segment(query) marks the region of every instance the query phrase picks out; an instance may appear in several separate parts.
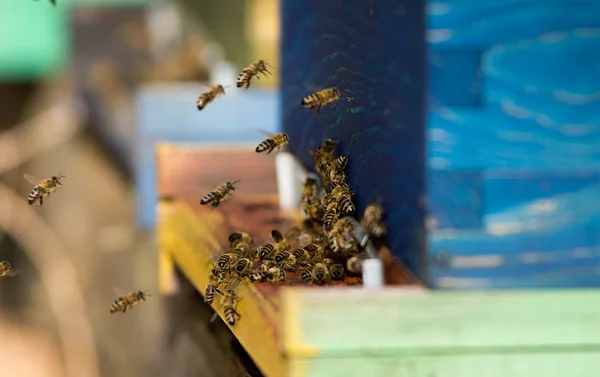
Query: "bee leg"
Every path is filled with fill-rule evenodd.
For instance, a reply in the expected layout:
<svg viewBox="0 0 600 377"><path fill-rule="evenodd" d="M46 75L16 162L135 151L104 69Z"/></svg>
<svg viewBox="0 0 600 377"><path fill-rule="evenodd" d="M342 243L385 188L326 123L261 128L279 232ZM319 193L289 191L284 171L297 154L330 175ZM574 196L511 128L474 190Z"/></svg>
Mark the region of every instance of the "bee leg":
<svg viewBox="0 0 600 377"><path fill-rule="evenodd" d="M39 203L38 207L42 207L43 205L43 195L42 193L39 197Z"/></svg>
<svg viewBox="0 0 600 377"><path fill-rule="evenodd" d="M317 108L316 113L317 115L319 113L322 105L320 103Z"/></svg>
<svg viewBox="0 0 600 377"><path fill-rule="evenodd" d="M122 311L122 313L125 313L127 310L127 305L125 305Z"/></svg>

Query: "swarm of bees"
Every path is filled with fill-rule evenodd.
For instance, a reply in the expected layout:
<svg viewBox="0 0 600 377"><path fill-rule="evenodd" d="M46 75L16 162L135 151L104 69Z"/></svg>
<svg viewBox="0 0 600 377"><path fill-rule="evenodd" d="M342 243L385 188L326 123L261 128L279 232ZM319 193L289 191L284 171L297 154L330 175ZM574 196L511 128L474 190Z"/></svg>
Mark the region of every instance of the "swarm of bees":
<svg viewBox="0 0 600 377"><path fill-rule="evenodd" d="M366 257L363 240L357 239L356 226L361 226L368 237L374 240L380 240L385 236L386 228L383 222L383 210L379 204L372 204L367 207L359 223L352 217L356 215L356 208L352 199L354 192L348 185L346 169L349 159L348 155L336 155L338 143L334 140L328 139L313 153L316 169L321 178L321 184L316 178L307 178L304 184L300 205L307 219L283 233L276 229L272 229L269 242L257 244L250 234L240 231L232 232L228 238L229 246L215 258L204 297L207 303L211 304L221 297L223 316L230 326L234 326L240 317L236 309L239 299L238 289L245 284L260 283L289 283L293 281L303 281L308 284L325 285L337 280L343 280L348 273L359 277L362 271L362 262ZM273 143L265 141L256 150L263 150L273 149Z"/></svg>

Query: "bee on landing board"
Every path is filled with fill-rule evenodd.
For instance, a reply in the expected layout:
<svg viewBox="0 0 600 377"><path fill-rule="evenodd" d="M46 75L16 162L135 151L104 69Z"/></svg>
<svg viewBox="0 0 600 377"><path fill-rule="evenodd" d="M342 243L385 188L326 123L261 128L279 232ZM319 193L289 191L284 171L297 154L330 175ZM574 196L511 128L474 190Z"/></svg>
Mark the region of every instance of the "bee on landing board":
<svg viewBox="0 0 600 377"><path fill-rule="evenodd" d="M235 184L240 180L232 182L226 182L220 185L214 190L202 198L200 202L201 205L206 205L210 204L213 208L216 207L230 196L232 196L234 191L236 190Z"/></svg>
<svg viewBox="0 0 600 377"><path fill-rule="evenodd" d="M253 77L260 79L259 73L260 75L261 73L266 77L272 73L268 71L268 67L272 67L266 61L262 60L258 60L247 67L239 74L237 81L237 88L243 88L248 89L250 85L250 82Z"/></svg>
<svg viewBox="0 0 600 377"><path fill-rule="evenodd" d="M336 101L340 99L341 93L339 89L335 88L327 88L309 95L303 98L300 104L309 110L313 110L316 106L316 115L320 112L321 107Z"/></svg>
<svg viewBox="0 0 600 377"><path fill-rule="evenodd" d="M266 151L269 155L276 147L278 152L284 145L289 144L289 135L284 132L277 134L273 135L267 139L262 142L257 146L255 151L258 153L262 153Z"/></svg>
<svg viewBox="0 0 600 377"><path fill-rule="evenodd" d="M131 292L124 294L120 293L119 294L120 290L116 289L115 290L120 296L114 300L110 308L110 313L113 314L117 312L125 313L128 309L138 305L141 301L145 301L147 297L151 295L143 291L137 291Z"/></svg>
<svg viewBox="0 0 600 377"><path fill-rule="evenodd" d="M5 261L0 261L0 279L4 278L5 277L11 277L16 276L19 272L19 270L17 270L13 269L9 262Z"/></svg>
<svg viewBox="0 0 600 377"><path fill-rule="evenodd" d="M30 183L35 185L29 194L28 199L29 206L39 200L38 208L43 206L44 196L50 196L51 193L55 191L59 187L63 185L60 180L66 176L61 174L42 180L39 179L29 174L24 174L23 177Z"/></svg>
<svg viewBox="0 0 600 377"><path fill-rule="evenodd" d="M222 85L218 84L210 87L198 97L198 99L196 103L198 110L202 110L210 103L214 100L222 95L225 95L225 89Z"/></svg>

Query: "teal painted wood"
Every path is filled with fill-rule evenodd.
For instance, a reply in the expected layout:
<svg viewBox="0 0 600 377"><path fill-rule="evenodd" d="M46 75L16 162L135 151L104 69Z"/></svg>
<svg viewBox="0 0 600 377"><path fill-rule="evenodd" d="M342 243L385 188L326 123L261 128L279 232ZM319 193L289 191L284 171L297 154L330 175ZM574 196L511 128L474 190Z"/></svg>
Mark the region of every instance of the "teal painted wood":
<svg viewBox="0 0 600 377"><path fill-rule="evenodd" d="M294 294L283 298L284 317L286 321L296 321L298 329L284 333L285 352L291 357L309 357L330 358L353 354L359 350L366 355L432 355L578 352L600 352L600 304L600 290L580 290L476 292L411 291L400 289L373 290L348 288L344 289L298 289Z"/></svg>

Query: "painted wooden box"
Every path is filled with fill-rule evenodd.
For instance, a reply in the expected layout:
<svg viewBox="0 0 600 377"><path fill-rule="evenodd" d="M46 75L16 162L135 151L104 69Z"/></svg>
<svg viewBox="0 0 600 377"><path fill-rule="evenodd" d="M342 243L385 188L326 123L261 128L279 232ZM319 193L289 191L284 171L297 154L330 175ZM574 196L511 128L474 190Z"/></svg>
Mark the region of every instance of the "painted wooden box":
<svg viewBox="0 0 600 377"><path fill-rule="evenodd" d="M600 49L600 1L532 0L531 1L435 1L428 6L429 27L428 31L430 86L430 107L428 125L429 202L432 210L429 220L428 253L422 274L431 286L442 288L572 287L572 286L600 286Z"/></svg>

